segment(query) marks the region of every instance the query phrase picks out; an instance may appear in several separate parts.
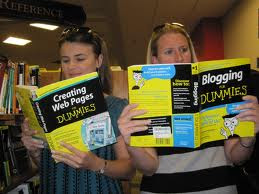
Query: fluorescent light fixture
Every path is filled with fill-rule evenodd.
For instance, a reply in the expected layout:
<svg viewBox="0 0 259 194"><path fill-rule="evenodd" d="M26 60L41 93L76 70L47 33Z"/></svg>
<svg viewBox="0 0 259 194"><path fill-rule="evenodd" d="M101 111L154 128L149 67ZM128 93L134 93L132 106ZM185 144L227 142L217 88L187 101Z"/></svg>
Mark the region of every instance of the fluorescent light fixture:
<svg viewBox="0 0 259 194"><path fill-rule="evenodd" d="M31 23L30 26L36 27L49 30L54 30L58 28L58 26L46 24L38 23Z"/></svg>
<svg viewBox="0 0 259 194"><path fill-rule="evenodd" d="M16 45L23 46L31 42L31 40L29 40L13 37L8 37L7 39L2 42L4 43Z"/></svg>

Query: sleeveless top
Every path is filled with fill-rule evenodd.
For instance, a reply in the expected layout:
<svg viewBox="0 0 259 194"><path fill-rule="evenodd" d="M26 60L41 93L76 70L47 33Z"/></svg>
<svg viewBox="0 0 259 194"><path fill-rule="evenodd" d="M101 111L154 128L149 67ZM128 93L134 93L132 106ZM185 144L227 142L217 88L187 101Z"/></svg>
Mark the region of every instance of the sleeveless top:
<svg viewBox="0 0 259 194"><path fill-rule="evenodd" d="M54 159L51 157L51 153L48 148L44 148L41 155L40 172L40 185L41 193L52 194L92 194L90 193L96 194L100 193L107 194L105 193L119 194L123 193L121 184L119 180L100 174L90 170L82 169L75 169L63 163L55 163ZM123 109L127 105L127 101L122 99L111 96L107 96L105 99L107 104L108 109L116 136L117 137L120 135L119 130L117 125L117 121ZM107 146L91 151L99 157L108 160L115 160L115 152L112 145Z"/></svg>

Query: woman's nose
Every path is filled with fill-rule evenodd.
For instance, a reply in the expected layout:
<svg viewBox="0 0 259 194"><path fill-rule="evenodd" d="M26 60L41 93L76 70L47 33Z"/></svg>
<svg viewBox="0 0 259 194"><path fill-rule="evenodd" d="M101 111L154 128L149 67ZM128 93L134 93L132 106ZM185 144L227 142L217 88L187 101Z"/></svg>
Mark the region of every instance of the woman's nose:
<svg viewBox="0 0 259 194"><path fill-rule="evenodd" d="M176 51L175 55L175 59L177 63L182 63L184 58L183 57L182 53L180 51Z"/></svg>
<svg viewBox="0 0 259 194"><path fill-rule="evenodd" d="M76 63L72 61L71 61L67 64L70 69L75 68L76 67Z"/></svg>

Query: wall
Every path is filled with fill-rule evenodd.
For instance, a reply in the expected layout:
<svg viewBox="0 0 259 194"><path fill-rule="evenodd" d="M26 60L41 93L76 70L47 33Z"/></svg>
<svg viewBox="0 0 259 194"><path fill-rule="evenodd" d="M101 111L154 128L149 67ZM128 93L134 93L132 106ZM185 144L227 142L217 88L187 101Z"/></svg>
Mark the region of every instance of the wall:
<svg viewBox="0 0 259 194"><path fill-rule="evenodd" d="M199 61L216 60L224 59L224 44L223 39L222 26L221 19L219 18L203 18L195 28L192 33L191 36L192 40L194 44L195 50Z"/></svg>
<svg viewBox="0 0 259 194"><path fill-rule="evenodd" d="M224 17L223 24L224 49L225 58L247 57L251 58L251 64L253 69L256 69L256 61L257 57L259 57L259 48L258 25L258 16L259 0L240 0L239 3L234 6L228 14Z"/></svg>
<svg viewBox="0 0 259 194"><path fill-rule="evenodd" d="M112 84L113 86L112 95L122 98L128 99L128 86L127 71L122 70L120 71L112 71Z"/></svg>

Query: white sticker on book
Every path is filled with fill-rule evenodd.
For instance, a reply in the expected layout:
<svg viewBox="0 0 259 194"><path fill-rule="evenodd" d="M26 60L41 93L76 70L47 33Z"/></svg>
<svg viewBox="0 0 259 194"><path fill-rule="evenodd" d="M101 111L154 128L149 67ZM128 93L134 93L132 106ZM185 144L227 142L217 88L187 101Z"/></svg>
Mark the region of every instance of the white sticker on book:
<svg viewBox="0 0 259 194"><path fill-rule="evenodd" d="M172 136L171 132L171 128L169 127L164 127L158 126L160 127L153 127L153 136L156 138L170 138Z"/></svg>

